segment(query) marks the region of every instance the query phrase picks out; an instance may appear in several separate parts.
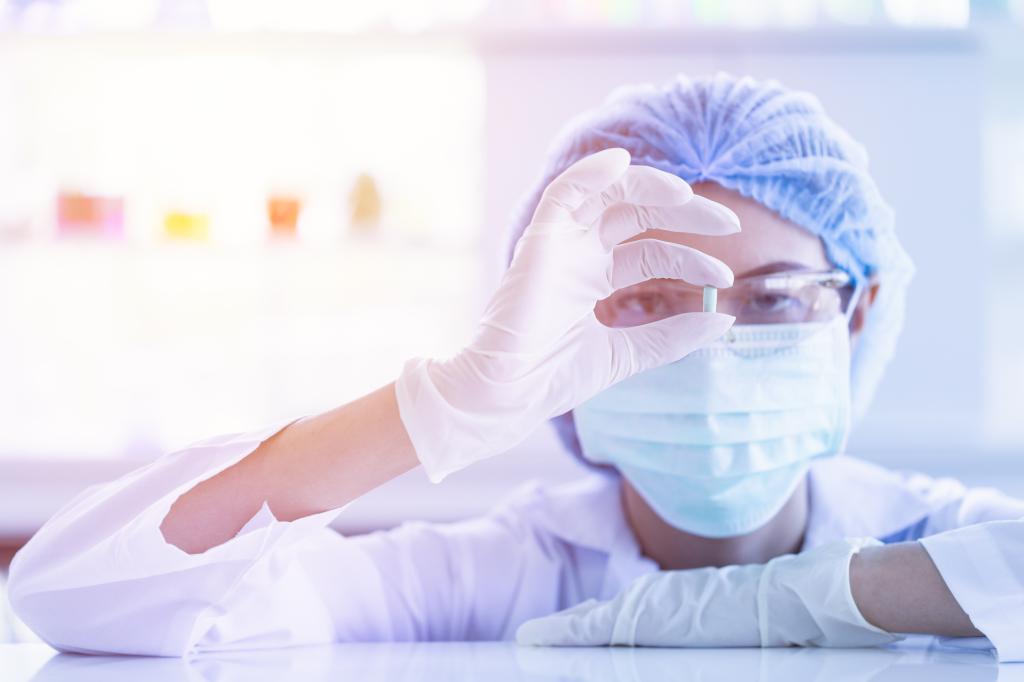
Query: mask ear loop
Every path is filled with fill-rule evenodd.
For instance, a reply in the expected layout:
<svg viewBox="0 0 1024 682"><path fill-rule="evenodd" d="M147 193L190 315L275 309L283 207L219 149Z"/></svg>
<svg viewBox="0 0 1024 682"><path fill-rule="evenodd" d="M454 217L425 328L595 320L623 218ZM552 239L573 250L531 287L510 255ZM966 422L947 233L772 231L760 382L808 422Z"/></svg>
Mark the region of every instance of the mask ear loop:
<svg viewBox="0 0 1024 682"><path fill-rule="evenodd" d="M853 314L857 307L864 288L864 284L861 278L856 278L854 282L854 289L851 295L844 314L848 327L852 322Z"/></svg>

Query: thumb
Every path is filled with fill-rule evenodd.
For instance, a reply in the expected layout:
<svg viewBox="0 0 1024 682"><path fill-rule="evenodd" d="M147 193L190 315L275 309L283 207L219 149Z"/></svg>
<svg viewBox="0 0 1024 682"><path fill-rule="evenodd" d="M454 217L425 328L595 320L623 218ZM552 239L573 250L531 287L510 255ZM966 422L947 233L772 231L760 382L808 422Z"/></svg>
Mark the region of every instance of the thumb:
<svg viewBox="0 0 1024 682"><path fill-rule="evenodd" d="M633 351L634 371L637 373L679 360L695 350L719 338L729 330L735 322L735 317L721 313L693 312L679 314L660 320L635 327L618 329L627 338Z"/></svg>

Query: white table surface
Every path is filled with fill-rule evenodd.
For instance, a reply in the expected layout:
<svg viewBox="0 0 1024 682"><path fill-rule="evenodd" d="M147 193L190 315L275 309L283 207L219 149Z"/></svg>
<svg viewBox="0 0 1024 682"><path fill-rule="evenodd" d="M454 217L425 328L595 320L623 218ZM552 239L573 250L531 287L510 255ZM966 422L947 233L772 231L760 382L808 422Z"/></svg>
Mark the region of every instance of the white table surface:
<svg viewBox="0 0 1024 682"><path fill-rule="evenodd" d="M0 644L0 677L4 682L101 681L163 682L167 680L273 682L288 680L344 682L348 680L429 681L580 680L615 682L699 681L726 680L730 682L819 680L824 682L885 681L971 682L1024 680L1024 664L998 664L990 652L943 648L927 637L884 649L827 650L817 649L691 649L565 648L522 648L510 643L415 643L353 644L206 655L185 659L86 656L59 654L42 644Z"/></svg>

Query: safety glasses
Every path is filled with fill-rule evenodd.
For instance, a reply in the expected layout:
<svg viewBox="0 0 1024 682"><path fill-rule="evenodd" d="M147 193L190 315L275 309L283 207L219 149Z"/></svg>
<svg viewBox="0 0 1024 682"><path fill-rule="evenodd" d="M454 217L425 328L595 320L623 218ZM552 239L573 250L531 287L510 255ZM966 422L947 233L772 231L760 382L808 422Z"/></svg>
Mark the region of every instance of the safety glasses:
<svg viewBox="0 0 1024 682"><path fill-rule="evenodd" d="M738 324L754 325L828 321L839 315L850 318L860 291L849 275L840 269L824 271L810 271L794 270L736 279L732 288L718 290L717 311L735 316ZM703 289L678 280L654 279L618 291L598 305L598 316L605 325L616 327L636 326L681 313L702 311Z"/></svg>

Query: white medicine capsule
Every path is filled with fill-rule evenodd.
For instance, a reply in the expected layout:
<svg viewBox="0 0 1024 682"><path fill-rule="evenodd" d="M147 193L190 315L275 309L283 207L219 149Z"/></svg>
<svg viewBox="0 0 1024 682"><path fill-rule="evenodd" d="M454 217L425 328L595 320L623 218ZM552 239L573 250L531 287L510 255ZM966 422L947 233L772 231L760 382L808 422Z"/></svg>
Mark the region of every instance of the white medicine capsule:
<svg viewBox="0 0 1024 682"><path fill-rule="evenodd" d="M703 312L716 312L717 302L717 288L710 286L703 286Z"/></svg>

